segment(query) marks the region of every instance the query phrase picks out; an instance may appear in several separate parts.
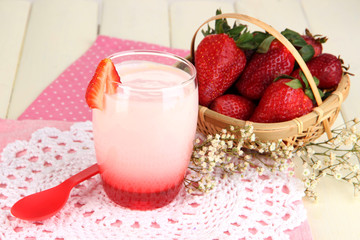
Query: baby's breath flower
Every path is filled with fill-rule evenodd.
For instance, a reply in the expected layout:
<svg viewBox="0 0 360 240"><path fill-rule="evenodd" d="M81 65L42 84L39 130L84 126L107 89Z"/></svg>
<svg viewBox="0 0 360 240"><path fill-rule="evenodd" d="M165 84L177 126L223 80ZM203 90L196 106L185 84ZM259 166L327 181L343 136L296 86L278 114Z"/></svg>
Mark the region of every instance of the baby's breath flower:
<svg viewBox="0 0 360 240"><path fill-rule="evenodd" d="M315 173L312 173L309 178L312 180L315 180L316 176Z"/></svg>
<svg viewBox="0 0 360 240"><path fill-rule="evenodd" d="M316 162L312 167L312 168L316 170L320 168L321 166L321 161L320 160Z"/></svg>
<svg viewBox="0 0 360 240"><path fill-rule="evenodd" d="M308 149L307 147L307 152L308 156L311 156L316 152L312 149L314 148L309 147Z"/></svg>
<svg viewBox="0 0 360 240"><path fill-rule="evenodd" d="M262 175L265 169L262 167L257 167L257 171L259 175Z"/></svg>
<svg viewBox="0 0 360 240"><path fill-rule="evenodd" d="M315 188L317 185L318 181L314 179L312 179L312 182L311 180L309 188L311 189L315 189Z"/></svg>
<svg viewBox="0 0 360 240"><path fill-rule="evenodd" d="M326 172L321 172L321 174L317 177L321 178L325 177L327 175Z"/></svg>
<svg viewBox="0 0 360 240"><path fill-rule="evenodd" d="M252 156L251 158L251 155L245 155L244 158L245 161L247 161L251 160Z"/></svg>
<svg viewBox="0 0 360 240"><path fill-rule="evenodd" d="M275 152L276 146L274 142L273 142L272 142L269 148L269 150L273 152L274 150Z"/></svg>
<svg viewBox="0 0 360 240"><path fill-rule="evenodd" d="M335 179L340 180L342 177L341 173L338 172L334 174Z"/></svg>
<svg viewBox="0 0 360 240"><path fill-rule="evenodd" d="M246 137L245 136L245 132L246 133L245 129L241 129L240 132L242 138Z"/></svg>
<svg viewBox="0 0 360 240"><path fill-rule="evenodd" d="M357 131L357 127L355 125L350 128L350 129L352 133L356 133Z"/></svg>
<svg viewBox="0 0 360 240"><path fill-rule="evenodd" d="M306 168L303 170L303 176L309 176L310 174L310 170Z"/></svg>
<svg viewBox="0 0 360 240"><path fill-rule="evenodd" d="M359 164L355 164L353 165L351 170L354 172L357 172L359 169Z"/></svg>
<svg viewBox="0 0 360 240"><path fill-rule="evenodd" d="M249 124L247 130L250 134L253 133L254 128L252 124Z"/></svg>
<svg viewBox="0 0 360 240"><path fill-rule="evenodd" d="M256 137L255 136L254 132L252 135L251 133L250 140L252 142L254 142Z"/></svg>
<svg viewBox="0 0 360 240"><path fill-rule="evenodd" d="M205 154L206 149L205 151L203 150L201 150L197 152L199 156L204 156Z"/></svg>
<svg viewBox="0 0 360 240"><path fill-rule="evenodd" d="M296 154L299 158L300 157L302 156L302 151L297 151Z"/></svg>
<svg viewBox="0 0 360 240"><path fill-rule="evenodd" d="M235 170L234 167L234 163L230 162L232 163L227 164L226 167L229 171L234 171Z"/></svg>

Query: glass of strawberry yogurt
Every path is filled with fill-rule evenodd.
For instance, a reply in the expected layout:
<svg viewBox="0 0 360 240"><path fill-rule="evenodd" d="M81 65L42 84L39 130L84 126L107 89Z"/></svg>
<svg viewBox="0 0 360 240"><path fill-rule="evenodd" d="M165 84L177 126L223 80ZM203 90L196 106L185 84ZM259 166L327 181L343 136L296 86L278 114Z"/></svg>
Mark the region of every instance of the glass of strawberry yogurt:
<svg viewBox="0 0 360 240"><path fill-rule="evenodd" d="M93 127L96 156L99 167L104 189L109 198L118 204L128 208L140 210L148 210L161 207L171 202L176 196L181 188L192 152L197 123L198 101L198 94L195 67L187 60L169 53L150 51L130 51L117 53L109 57L113 63L120 78L121 83L116 83L116 89L114 94L104 94L103 109L93 109Z"/></svg>

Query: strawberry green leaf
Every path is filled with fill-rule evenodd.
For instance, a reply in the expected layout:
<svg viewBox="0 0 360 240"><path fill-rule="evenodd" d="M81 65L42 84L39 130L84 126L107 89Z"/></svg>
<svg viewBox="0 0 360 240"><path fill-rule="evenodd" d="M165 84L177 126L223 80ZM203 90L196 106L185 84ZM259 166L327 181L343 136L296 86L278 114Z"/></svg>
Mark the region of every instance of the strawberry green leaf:
<svg viewBox="0 0 360 240"><path fill-rule="evenodd" d="M208 35L215 34L215 31L211 28L210 27L208 23L207 27L208 27L206 31L205 30L201 30L202 33L204 37Z"/></svg>
<svg viewBox="0 0 360 240"><path fill-rule="evenodd" d="M238 25L238 27L235 23L233 27L234 28L229 29L227 32L230 37L234 38L234 40L239 38L241 34L241 32L242 32L247 29L246 25Z"/></svg>
<svg viewBox="0 0 360 240"><path fill-rule="evenodd" d="M286 29L280 33L289 40L294 46L299 47L303 47L307 45L306 41L302 38L300 34L294 31L289 29Z"/></svg>
<svg viewBox="0 0 360 240"><path fill-rule="evenodd" d="M279 80L280 79L285 79L283 78L288 79L297 79L294 77L289 75L283 74L279 76L274 79L273 82L275 82Z"/></svg>
<svg viewBox="0 0 360 240"><path fill-rule="evenodd" d="M293 79L292 81L285 83L286 85L294 89L302 88L303 87L300 80L296 79Z"/></svg>
<svg viewBox="0 0 360 240"><path fill-rule="evenodd" d="M305 95L309 97L311 100L315 101L315 98L313 92L312 93L311 89L305 89L304 91Z"/></svg>
<svg viewBox="0 0 360 240"><path fill-rule="evenodd" d="M311 89L309 88L308 88L304 90L305 95L307 95L312 101L313 99L314 104L316 104L315 97ZM324 97L324 93L319 89L318 89L320 97L322 98Z"/></svg>
<svg viewBox="0 0 360 240"><path fill-rule="evenodd" d="M253 34L254 38L254 40L257 44L259 46L266 38L270 36L270 34L266 32L255 31Z"/></svg>
<svg viewBox="0 0 360 240"><path fill-rule="evenodd" d="M306 44L308 45L301 47L303 48L300 48L299 52L305 62L309 61L314 55L315 53L313 46L309 44Z"/></svg>
<svg viewBox="0 0 360 240"><path fill-rule="evenodd" d="M270 36L266 38L265 38L259 46L257 52L262 53L266 53L268 50L272 42L275 38L276 37Z"/></svg>
<svg viewBox="0 0 360 240"><path fill-rule="evenodd" d="M253 40L252 42L253 38L254 38L252 33L248 32L241 34L236 42L238 47L242 48L243 49L252 49L257 46L256 45L256 44Z"/></svg>
<svg viewBox="0 0 360 240"><path fill-rule="evenodd" d="M224 33L223 25L224 23L224 19L219 19L215 20L215 33L218 34ZM216 15L222 14L221 13L221 9L217 9L216 11Z"/></svg>
<svg viewBox="0 0 360 240"><path fill-rule="evenodd" d="M231 28L228 23L226 18L223 18L215 20L215 33L218 34L227 33ZM221 8L216 10L216 15L222 14Z"/></svg>
<svg viewBox="0 0 360 240"><path fill-rule="evenodd" d="M319 85L320 81L317 77L313 76L314 81L317 87Z"/></svg>
<svg viewBox="0 0 360 240"><path fill-rule="evenodd" d="M308 89L309 88L309 84L307 79L301 69L299 72L299 75L301 79L304 83L305 84L305 88Z"/></svg>
<svg viewBox="0 0 360 240"><path fill-rule="evenodd" d="M301 69L299 72L299 77L300 75L301 79L304 83L306 88L310 88L309 82L308 81L306 77L302 71ZM317 86L318 86L320 81L319 80L319 79L314 76L313 77L314 81L316 85Z"/></svg>
<svg viewBox="0 0 360 240"><path fill-rule="evenodd" d="M220 34L224 33L223 24L223 19L218 19L217 21L216 19L215 26L215 32L216 34Z"/></svg>

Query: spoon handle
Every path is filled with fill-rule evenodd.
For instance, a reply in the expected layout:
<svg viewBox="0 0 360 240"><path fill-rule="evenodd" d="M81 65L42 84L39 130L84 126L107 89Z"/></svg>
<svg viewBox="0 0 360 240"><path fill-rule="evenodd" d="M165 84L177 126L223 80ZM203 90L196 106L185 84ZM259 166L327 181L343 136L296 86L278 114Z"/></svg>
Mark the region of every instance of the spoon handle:
<svg viewBox="0 0 360 240"><path fill-rule="evenodd" d="M72 187L76 186L76 185L85 180L99 173L99 169L98 164L93 164L93 165L89 167L74 175L65 181L64 180L64 184L66 182L71 183Z"/></svg>

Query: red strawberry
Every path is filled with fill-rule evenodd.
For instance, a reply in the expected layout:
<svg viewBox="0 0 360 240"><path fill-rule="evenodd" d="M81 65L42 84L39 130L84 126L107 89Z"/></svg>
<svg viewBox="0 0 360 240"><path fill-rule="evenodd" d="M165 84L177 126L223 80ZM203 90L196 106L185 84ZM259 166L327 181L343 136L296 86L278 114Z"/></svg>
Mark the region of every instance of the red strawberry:
<svg viewBox="0 0 360 240"><path fill-rule="evenodd" d="M306 63L310 71L313 76L319 79L319 83L318 87L322 89L331 88L337 86L341 80L343 72L342 69L342 60L331 54L325 53L313 58ZM302 69L297 69L290 75L296 78L301 79L298 72Z"/></svg>
<svg viewBox="0 0 360 240"><path fill-rule="evenodd" d="M217 98L211 103L210 108L211 109L217 112L227 116L243 120L248 120L254 111L255 105L253 102L241 96L232 94L227 94L221 96Z"/></svg>
<svg viewBox="0 0 360 240"><path fill-rule="evenodd" d="M255 100L260 99L263 94L265 90L272 82L275 78L283 74L289 74L293 71L295 60L291 53L287 49L284 45L277 40L273 40L271 43L269 48L266 53L262 53L258 52L254 54L250 61L245 68L240 78L236 83L236 87L241 94L247 98Z"/></svg>
<svg viewBox="0 0 360 240"><path fill-rule="evenodd" d="M306 43L311 45L314 49L314 53L313 57L315 57L321 54L323 49L321 45L327 41L327 39L328 38L317 35L315 35L313 36L307 28L305 31L305 35L302 35L302 37L306 42Z"/></svg>
<svg viewBox="0 0 360 240"><path fill-rule="evenodd" d="M288 79L284 78L276 81L271 84L266 90L258 105L255 109L253 114L250 119L250 121L266 123L270 123L286 121L299 117L308 113L312 111L313 103L311 99L305 94L301 84L300 80L296 79Z"/></svg>
<svg viewBox="0 0 360 240"><path fill-rule="evenodd" d="M236 45L235 41L226 34L217 34L207 35L199 44L195 53L195 64L197 71L197 77L199 85L199 101L200 105L207 106L216 98L221 95L234 83L241 73L245 66L246 62L246 58L244 52Z"/></svg>
<svg viewBox="0 0 360 240"><path fill-rule="evenodd" d="M121 83L120 78L116 70L114 65L110 59L104 58L99 64L92 79L88 85L85 97L87 103L90 108L96 108L101 110L103 109L104 91L108 94L115 94L116 90L117 83Z"/></svg>

